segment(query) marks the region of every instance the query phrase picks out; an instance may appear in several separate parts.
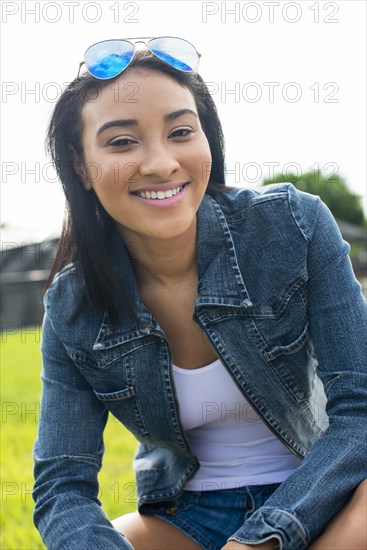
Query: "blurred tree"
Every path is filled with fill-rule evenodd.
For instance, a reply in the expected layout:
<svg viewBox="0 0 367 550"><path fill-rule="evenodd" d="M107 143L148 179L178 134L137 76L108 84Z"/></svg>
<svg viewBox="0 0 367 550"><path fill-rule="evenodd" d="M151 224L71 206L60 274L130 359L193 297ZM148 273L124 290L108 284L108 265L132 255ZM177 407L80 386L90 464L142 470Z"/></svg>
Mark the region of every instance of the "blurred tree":
<svg viewBox="0 0 367 550"><path fill-rule="evenodd" d="M297 189L319 196L323 201L328 206L335 218L340 219L359 226L365 226L365 220L364 213L361 201L361 197L349 189L345 180L337 174L329 176L324 176L320 170L305 173L300 176L289 172L285 177L282 173L277 174L271 179L267 179L263 181L262 185L287 181L293 183Z"/></svg>

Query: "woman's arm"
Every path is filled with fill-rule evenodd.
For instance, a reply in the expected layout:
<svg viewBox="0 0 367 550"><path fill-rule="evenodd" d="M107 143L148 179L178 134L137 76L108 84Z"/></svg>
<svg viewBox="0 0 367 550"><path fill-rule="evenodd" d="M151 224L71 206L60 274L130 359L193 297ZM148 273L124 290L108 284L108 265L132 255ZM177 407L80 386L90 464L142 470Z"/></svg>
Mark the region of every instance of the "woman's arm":
<svg viewBox="0 0 367 550"><path fill-rule="evenodd" d="M43 384L40 419L38 435L34 448L34 469L35 483L32 495L36 504L34 512L34 522L48 550L88 550L92 548L125 549L133 549L125 537L116 531L100 507L100 502L97 497L99 489L97 475L102 463L103 448L103 432L107 418L107 412L97 399L89 386L68 356L64 347L53 330L50 320L45 313L42 340L43 365L42 378Z"/></svg>
<svg viewBox="0 0 367 550"><path fill-rule="evenodd" d="M365 529L367 514L367 480L364 480L355 491L352 497L348 502L336 515L326 527L321 536L311 543L307 550L319 550L334 549L345 550L348 548L352 548L356 550L365 550L367 547L367 534ZM226 544L221 550L273 550L277 549L277 541L272 540L256 545L249 545L232 541Z"/></svg>
<svg viewBox="0 0 367 550"><path fill-rule="evenodd" d="M259 542L273 535L279 538L281 550L302 550L317 538L332 518L346 503L365 476L367 379L366 348L367 307L359 284L355 278L348 255L349 246L342 240L338 227L326 206L319 201L315 210L315 198L300 200L294 190L290 189L290 202L294 219L308 243L308 316L310 336L318 362L318 374L323 383L327 397L327 413L329 417L329 426L322 437L317 440L297 470L275 491L262 508L255 512L233 536L239 541L249 544ZM297 411L290 411L294 416Z"/></svg>

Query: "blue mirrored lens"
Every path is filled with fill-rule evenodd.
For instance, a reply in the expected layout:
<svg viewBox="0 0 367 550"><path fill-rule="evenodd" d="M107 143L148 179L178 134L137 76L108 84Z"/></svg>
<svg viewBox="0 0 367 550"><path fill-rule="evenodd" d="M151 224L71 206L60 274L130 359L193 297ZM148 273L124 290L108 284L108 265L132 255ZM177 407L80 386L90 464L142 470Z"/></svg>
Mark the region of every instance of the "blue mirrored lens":
<svg viewBox="0 0 367 550"><path fill-rule="evenodd" d="M131 59L132 55L121 55L111 54L92 66L88 66L89 72L94 76L101 79L105 79L112 78L117 75L125 69L129 63Z"/></svg>
<svg viewBox="0 0 367 550"><path fill-rule="evenodd" d="M182 71L189 72L193 71L195 69L194 68L188 65L188 64L181 60L176 58L169 54L159 50L155 48L150 48L152 52L153 53L160 59L165 62L177 69Z"/></svg>
<svg viewBox="0 0 367 550"><path fill-rule="evenodd" d="M85 63L88 70L94 77L101 79L107 79L115 77L123 71L129 64L132 59L135 50L133 45L128 42L120 40L110 40L95 44L88 49L85 54Z"/></svg>
<svg viewBox="0 0 367 550"><path fill-rule="evenodd" d="M175 37L159 37L161 38L156 38L149 41L148 46L149 50L160 59L177 69L181 71L190 72L196 70L198 67L199 57L193 45L185 40Z"/></svg>

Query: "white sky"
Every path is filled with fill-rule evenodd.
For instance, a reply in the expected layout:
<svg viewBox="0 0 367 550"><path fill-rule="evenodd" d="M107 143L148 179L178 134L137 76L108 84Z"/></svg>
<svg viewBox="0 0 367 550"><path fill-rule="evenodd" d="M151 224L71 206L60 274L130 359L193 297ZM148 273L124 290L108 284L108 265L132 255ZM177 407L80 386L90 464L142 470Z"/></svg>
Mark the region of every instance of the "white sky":
<svg viewBox="0 0 367 550"><path fill-rule="evenodd" d="M258 185L263 177L268 177L272 163L278 163L274 170L286 172L290 162L301 173L320 167L327 174L338 171L354 191L366 197L366 0L317 1L297 0L228 2L174 1L136 1L132 2L102 1L2 1L1 5L1 75L2 83L1 116L2 203L1 220L10 227L2 236L3 241L43 238L60 227L63 213L63 197L44 151L44 138L47 122L57 97L66 83L76 76L79 62L88 46L102 39L141 36L175 35L190 40L202 55L199 72L210 86L220 114L226 138L228 183L238 185Z"/></svg>

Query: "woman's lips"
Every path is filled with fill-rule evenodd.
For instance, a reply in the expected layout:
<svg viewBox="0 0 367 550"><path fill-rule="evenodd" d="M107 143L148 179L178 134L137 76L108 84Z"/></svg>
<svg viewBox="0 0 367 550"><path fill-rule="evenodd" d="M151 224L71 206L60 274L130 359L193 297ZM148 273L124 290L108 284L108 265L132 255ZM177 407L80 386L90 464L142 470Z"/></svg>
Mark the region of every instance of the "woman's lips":
<svg viewBox="0 0 367 550"><path fill-rule="evenodd" d="M157 186L157 189L149 189L140 191L139 193L143 193L146 196L142 196L136 192L132 194L136 199L157 208L162 208L174 206L180 202L183 198L189 186L189 183L185 183L185 184L174 187L167 188L167 190L163 190L161 186Z"/></svg>

